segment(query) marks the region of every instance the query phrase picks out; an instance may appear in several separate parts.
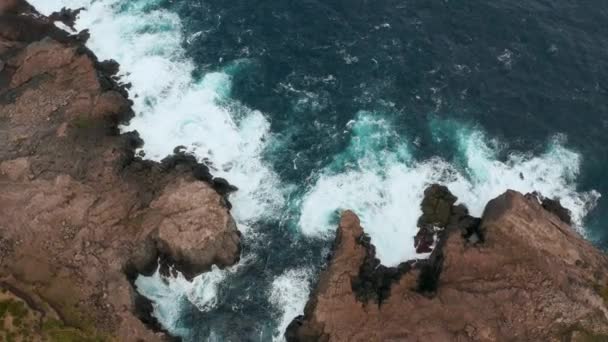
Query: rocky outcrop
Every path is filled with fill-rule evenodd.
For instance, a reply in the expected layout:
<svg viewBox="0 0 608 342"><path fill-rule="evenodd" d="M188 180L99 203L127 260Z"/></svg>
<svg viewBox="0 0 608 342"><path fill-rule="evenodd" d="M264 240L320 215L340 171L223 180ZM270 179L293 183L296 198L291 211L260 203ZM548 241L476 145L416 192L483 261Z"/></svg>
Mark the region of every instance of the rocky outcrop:
<svg viewBox="0 0 608 342"><path fill-rule="evenodd" d="M181 271L187 278L191 278L205 271L213 264L225 266L235 264L240 253L240 237L235 222L221 202L216 191L206 184L201 182L194 183L182 180L178 180L164 188L159 197L150 203L150 209L160 218L160 222L156 217L151 218L151 222L144 221L143 225L158 226L152 236L159 253L164 256Z"/></svg>
<svg viewBox="0 0 608 342"><path fill-rule="evenodd" d="M392 280L388 295L381 302L358 295L356 286L361 280L361 271L370 250L368 245L360 243L365 234L354 212L343 213L331 259L327 268L321 275L303 316L293 321L285 334L289 341L608 341L608 259L580 236L558 216L545 209L538 197L510 191L489 202L480 221L467 215L463 207L453 205L457 201L445 188L434 186L425 193L421 225L428 223L437 227L438 241L428 261L410 262L410 268Z"/></svg>
<svg viewBox="0 0 608 342"><path fill-rule="evenodd" d="M7 292L5 304L0 295L0 306L26 306L34 312L26 316L41 322L28 326L32 335L53 340L89 340L152 341L161 339L164 335L150 330L136 317L136 313L149 313L149 304L137 296L129 281L138 274L154 272L158 260L175 265L190 278L217 264L222 267L236 263L240 253L240 235L231 216L225 194L235 189L224 180L212 178L208 169L189 156L179 153L160 163L138 160L133 153L141 143L136 133L119 135L118 124L129 120L133 114L126 89L118 84L116 62L99 62L82 43L82 35L71 36L55 27L51 20L36 13L24 2L0 0L0 286ZM74 12L64 11L53 18L69 22ZM25 315L24 311L15 309L14 315ZM148 317L142 317L149 323L155 323Z"/></svg>

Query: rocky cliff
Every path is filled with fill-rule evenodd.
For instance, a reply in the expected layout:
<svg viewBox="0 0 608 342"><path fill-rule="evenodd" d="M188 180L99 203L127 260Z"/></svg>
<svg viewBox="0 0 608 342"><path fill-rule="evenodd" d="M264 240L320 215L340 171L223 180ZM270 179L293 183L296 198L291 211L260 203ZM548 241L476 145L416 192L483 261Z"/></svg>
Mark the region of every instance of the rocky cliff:
<svg viewBox="0 0 608 342"><path fill-rule="evenodd" d="M63 11L48 18L40 15L25 2L0 0L0 289L0 340L39 340L84 341L88 340L151 341L162 339L164 335L147 329L155 324L150 316L150 304L137 296L130 282L139 273L149 273L156 269L157 260L177 265L189 278L205 271L213 264L224 266L237 262L240 251L240 235L230 214L225 194L233 189L222 179L213 179L205 166L199 164L191 157L179 152L159 164L135 159L134 150L142 143L135 133L120 135L118 125L129 120L133 115L126 88L116 76L118 65L112 61L101 62L83 45L88 32L72 35L56 28L53 20L63 20L68 26L75 12ZM138 317L150 324L145 326Z"/></svg>
<svg viewBox="0 0 608 342"><path fill-rule="evenodd" d="M463 206L454 206L456 199L445 187L433 186L427 190L422 206L423 214L419 222L422 233L417 236L417 244L439 238L429 260L407 262L394 269L383 268L374 257L374 251L355 213L346 212L342 215L332 256L327 269L322 273L303 316L293 321L286 334L288 341L608 341L608 259L580 236L567 224L568 214L557 202L539 199L537 195L525 195L510 190L488 203L481 220L469 216ZM430 226L435 227L435 236L424 233Z"/></svg>

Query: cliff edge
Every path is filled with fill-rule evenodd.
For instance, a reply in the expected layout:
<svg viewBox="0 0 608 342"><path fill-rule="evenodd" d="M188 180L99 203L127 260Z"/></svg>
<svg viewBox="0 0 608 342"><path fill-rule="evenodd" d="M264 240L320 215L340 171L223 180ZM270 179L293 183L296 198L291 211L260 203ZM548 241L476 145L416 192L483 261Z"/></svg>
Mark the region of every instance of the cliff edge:
<svg viewBox="0 0 608 342"><path fill-rule="evenodd" d="M454 206L456 200L445 187L432 186L426 193L422 208L424 213L419 223L422 232L427 222L435 222L435 227L440 228L439 241L428 260L408 262L395 269L369 271L367 265L373 257L373 247L368 242L357 216L350 211L342 214L333 254L327 268L322 274L303 316L293 321L286 334L288 341L608 341L608 258L576 233L567 223L566 211L554 202L542 201L536 196L509 191L488 203L481 220L470 217L462 206ZM382 296L361 296L361 283L368 283L362 288L381 290ZM436 216L429 220L429 213Z"/></svg>
<svg viewBox="0 0 608 342"><path fill-rule="evenodd" d="M150 303L138 296L130 283L137 274L154 272L158 260L175 265L189 278L209 269L213 263L225 267L237 262L240 254L240 236L224 195L232 188L223 180L214 179L204 165L199 165L193 157L178 153L158 164L135 158L134 151L142 143L136 133L120 134L118 124L127 122L133 115L125 86L116 76L119 66L114 60L101 62L83 45L88 36L87 31L71 35L57 28L53 21L60 20L69 25L77 11L65 10L46 18L22 1L0 0L0 289L0 339L5 340L118 341L151 341L163 339L165 334L148 329L158 328L150 314Z"/></svg>

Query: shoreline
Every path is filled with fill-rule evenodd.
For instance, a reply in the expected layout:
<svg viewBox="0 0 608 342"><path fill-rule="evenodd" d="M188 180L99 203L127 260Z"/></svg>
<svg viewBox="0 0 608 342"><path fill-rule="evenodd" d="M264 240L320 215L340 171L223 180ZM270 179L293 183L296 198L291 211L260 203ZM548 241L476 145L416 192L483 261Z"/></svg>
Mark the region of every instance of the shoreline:
<svg viewBox="0 0 608 342"><path fill-rule="evenodd" d="M2 8L0 15L0 130L8 133L0 137L4 149L0 151L0 180L4 190L0 197L2 252L0 279L8 288L17 289L31 309L42 308L41 327L27 325L28 334L45 338L61 336L79 339L165 340L169 337L151 314L151 302L136 293L133 282L135 275L153 272L158 264L175 266L190 279L214 266L224 267L238 263L241 250L240 234L229 211L231 206L226 196L237 189L224 179L213 177L207 167L177 147L172 155L159 162L140 160L134 152L143 143L136 132L120 133L118 126L129 121L134 115L128 95L128 86L115 77L120 66L114 61L100 61L84 44L88 38L87 30L72 35L55 26L55 20L71 26L78 11L64 10L48 17L39 14L28 3L15 1Z"/></svg>
<svg viewBox="0 0 608 342"><path fill-rule="evenodd" d="M190 279L200 273L208 271L211 265L229 266L238 262L241 250L240 235L229 212L231 205L226 196L237 189L222 178L214 178L207 167L197 162L195 157L185 154L178 145L173 155L159 163L141 160L135 155L135 151L143 142L135 132L120 134L118 124L128 122L133 116L132 103L128 98L128 86L117 80L118 63L111 61L99 62L92 52L84 46L87 38L86 30L72 36L57 28L43 16L22 18L17 14L9 14L12 22L27 22L32 31L26 32L15 29L14 36L28 38L13 40L19 44L23 39L26 44L7 51L0 49L0 61L4 63L5 55L12 55L5 64L0 64L0 109L10 108L11 115L3 118L9 123L4 127L0 119L0 128L23 135L9 141L12 149L4 152L0 173L0 183L9 185L9 195L0 199L7 202L15 200L19 205L3 207L0 201L0 210L11 214L7 222L0 222L0 226L15 225L25 231L8 230L9 240L25 241L38 233L42 235L33 239L44 246L44 238L55 243L51 250L58 246L76 254L48 252L50 261L39 262L40 257L12 250L6 258L9 263L21 258L21 266L2 265L1 280L8 275L11 287L24 288L25 302L30 303L37 297L29 297L28 292L51 292L39 296L42 304L53 308L62 323L84 334L94 335L100 332L117 331L121 338L167 339L166 332L152 314L151 302L133 289L133 281L138 274L149 274L155 270L160 259L162 269L174 264ZM441 289L445 261L444 248L454 248L466 255L470 236L476 236L475 248L484 249L476 244L484 239L478 228L485 216L471 224L472 217L460 212L459 221L466 215L469 226L443 230L436 238L429 229L422 229L415 243L429 246L438 240L429 260L415 265L408 261L395 268L385 268L376 257L373 244L361 234L356 235L356 244L351 247L362 253L362 260L351 280L341 284L348 293L344 302L350 302L354 297L355 303L373 307L407 306L412 303L391 304L394 299L391 294L394 290L408 300L426 303L434 300ZM38 86L48 84L47 73L71 84L68 91L81 92L82 85L65 71L75 67L90 79L93 97L98 96L89 107L85 105L76 109L88 108L100 116L71 117L70 108L72 101L83 100L77 96L70 95L63 98L68 104L51 105L48 123L27 117L25 126L34 132L41 131L41 136L24 134L19 125L11 126L10 121L25 115L14 105L29 91L39 91ZM312 294L304 316L290 325L287 332L290 340L302 340L310 332L319 339L340 340L340 335L353 333L340 327L341 323L328 318L327 331L316 326L315 318L324 321L323 312L319 315L318 310L334 310L334 302L318 304L319 289L328 286L323 279ZM36 54L27 54L27 48L39 48L41 44L43 53L57 53L60 66L40 64L43 72L36 70L22 80L18 90L11 88L7 91L3 87L10 87L19 71L24 69L25 59L14 57L20 53L33 58ZM80 296L83 307L61 302L63 294L54 293L65 283L68 291L76 291L83 284L93 283L101 286ZM605 256L599 258L589 243L579 245L588 255L579 262L606 271ZM41 233L27 223L32 219L26 214L14 213L21 207L43 211ZM40 270L50 264L54 271L35 280L15 276L19 269ZM68 238L56 239L51 228L72 214L86 218L60 225L66 229ZM187 240L206 234L210 228L218 239L201 241L215 249L211 256L199 245ZM339 228L334 248L334 254L340 250L345 228L362 229L353 217ZM87 323L79 327L69 315L62 315L63 311L87 311L91 306L96 318L80 316ZM457 335L468 340L481 336L485 328L477 326L472 330L465 326ZM600 323L599 328L586 321L581 333L604 337L607 333ZM192 225L191 220L207 221L209 212L222 217L212 228ZM50 198L54 195L63 196L60 204L30 203L40 193ZM68 26L77 12L66 10L53 17L63 19ZM391 331L381 332L389 337L417 335L413 328L403 335L405 324L393 335ZM562 209L550 202L540 204L546 210L557 210L556 215L565 222ZM585 284L585 290L600 292L594 286L603 287L606 280L594 276L594 285ZM0 25L0 44L9 30L11 23L6 21ZM454 242L454 231L470 234L464 241ZM39 145L47 145L45 153L56 149L56 153L46 157L39 154ZM102 270L103 276L110 274L109 281L91 271L82 270L89 267ZM578 327L566 326L568 338L572 339ZM312 326L304 335L298 336L301 325ZM25 100L27 108L38 110L38 105ZM49 41L43 36L49 36L60 45L49 46ZM51 218L47 206L60 212ZM572 271L569 264L564 273L579 275L578 271ZM365 324L355 320L354 327L363 329ZM564 229L558 221L547 219L560 229ZM194 206L201 203L208 205L202 210ZM71 284L71 276L83 282ZM40 248L43 259L47 257L45 248ZM399 321L398 316L380 316L384 319L395 317L395 322ZM590 297L597 303L601 293ZM117 314L108 311L103 305L109 305ZM180 238L182 228L187 229L185 237ZM62 59L64 53L70 56L67 63ZM73 146L86 152L72 152ZM91 151L98 155L82 157ZM150 335L146 328L160 333ZM350 307L345 314L346 319L348 311L359 312ZM323 273L332 276L334 269ZM97 78L99 88L94 83L93 78ZM103 143L91 143L96 138ZM19 196L18 192L24 192L28 196ZM115 290L119 298L112 298ZM44 291L46 286L54 291ZM73 225L76 232L69 232ZM336 312L342 312L339 304ZM332 269L333 258L328 267ZM27 145L31 139L35 144ZM86 203L78 201L84 197ZM63 71L56 71L70 65ZM88 198L95 198L90 204ZM139 321L146 323L143 328ZM574 240L578 245L580 238ZM85 166L72 165L81 163ZM119 205L113 206L115 200ZM62 242L54 240L71 240ZM40 247L35 245L33 251Z"/></svg>

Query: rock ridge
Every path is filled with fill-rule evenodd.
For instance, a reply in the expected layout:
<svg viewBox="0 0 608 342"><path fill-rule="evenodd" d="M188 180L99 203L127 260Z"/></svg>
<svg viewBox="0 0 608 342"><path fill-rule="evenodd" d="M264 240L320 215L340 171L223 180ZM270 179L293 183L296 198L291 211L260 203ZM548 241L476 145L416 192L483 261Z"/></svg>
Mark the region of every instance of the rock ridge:
<svg viewBox="0 0 608 342"><path fill-rule="evenodd" d="M349 211L343 213L329 264L322 273L302 316L295 319L288 328L285 336L288 341L577 341L608 341L608 259L567 224L566 210L555 200L548 200L537 194L521 194L510 190L488 203L481 218L472 218L445 186L432 185L425 192L416 244L432 240L433 249L428 260L406 262L393 270L379 266L379 261L373 259L374 249L365 234L356 215Z"/></svg>

